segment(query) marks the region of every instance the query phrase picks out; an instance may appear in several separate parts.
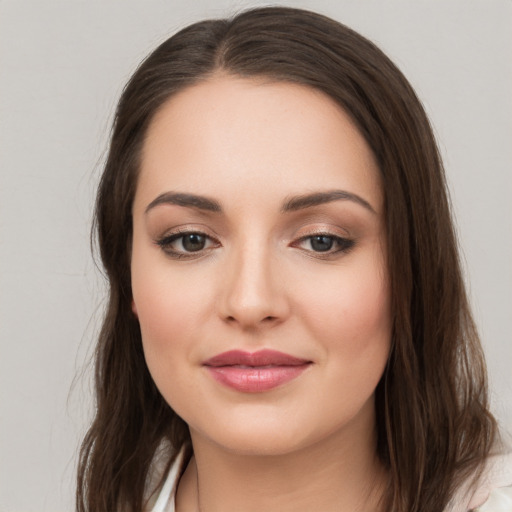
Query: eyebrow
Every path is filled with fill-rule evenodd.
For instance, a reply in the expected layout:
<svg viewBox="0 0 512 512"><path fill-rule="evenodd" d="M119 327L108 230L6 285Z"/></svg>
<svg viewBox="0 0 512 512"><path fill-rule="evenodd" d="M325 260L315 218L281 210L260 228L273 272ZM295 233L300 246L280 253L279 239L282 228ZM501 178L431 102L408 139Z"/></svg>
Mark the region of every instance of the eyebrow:
<svg viewBox="0 0 512 512"><path fill-rule="evenodd" d="M339 200L351 201L363 207L373 213L376 214L375 210L370 203L358 195L344 190L331 190L329 191L312 193L293 197L286 201L282 208L282 212L290 212L304 209Z"/></svg>
<svg viewBox="0 0 512 512"><path fill-rule="evenodd" d="M296 196L289 199L284 203L281 209L282 213L292 212L301 210L331 202L342 200L353 202L363 207L373 213L376 213L373 207L364 199L358 195L344 190L329 190L331 191L318 192ZM194 194L171 192L167 192L160 195L151 202L146 208L145 213L157 206L163 204L170 204L217 213L222 213L222 208L219 202L211 198Z"/></svg>
<svg viewBox="0 0 512 512"><path fill-rule="evenodd" d="M192 194L167 192L160 195L151 202L146 208L145 213L160 204L172 204L185 207L198 209L218 213L222 212L222 209L220 205L216 200L203 196Z"/></svg>

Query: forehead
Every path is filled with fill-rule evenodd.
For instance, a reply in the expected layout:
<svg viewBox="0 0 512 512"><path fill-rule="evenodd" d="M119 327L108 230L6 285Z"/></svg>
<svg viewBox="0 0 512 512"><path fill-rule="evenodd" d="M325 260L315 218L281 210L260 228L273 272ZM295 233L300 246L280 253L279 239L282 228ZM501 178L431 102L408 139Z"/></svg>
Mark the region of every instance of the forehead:
<svg viewBox="0 0 512 512"><path fill-rule="evenodd" d="M162 106L150 124L143 147L136 203L142 194L146 203L168 189L219 196L247 195L249 199L265 197L299 194L320 189L342 188L367 197L376 210L380 210L382 201L381 195L380 174L369 146L344 110L325 94L312 88L295 84L244 79L227 76L217 76L186 89L175 95Z"/></svg>

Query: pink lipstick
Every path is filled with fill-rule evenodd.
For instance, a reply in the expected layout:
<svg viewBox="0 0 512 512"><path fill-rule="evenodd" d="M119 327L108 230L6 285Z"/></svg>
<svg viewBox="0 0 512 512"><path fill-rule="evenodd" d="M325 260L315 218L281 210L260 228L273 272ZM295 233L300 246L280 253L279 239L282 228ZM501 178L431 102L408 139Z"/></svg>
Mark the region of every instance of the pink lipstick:
<svg viewBox="0 0 512 512"><path fill-rule="evenodd" d="M252 393L268 391L294 379L310 366L311 361L299 358L280 352L267 349L252 353L236 350L221 353L205 361L203 365L215 380L238 391Z"/></svg>

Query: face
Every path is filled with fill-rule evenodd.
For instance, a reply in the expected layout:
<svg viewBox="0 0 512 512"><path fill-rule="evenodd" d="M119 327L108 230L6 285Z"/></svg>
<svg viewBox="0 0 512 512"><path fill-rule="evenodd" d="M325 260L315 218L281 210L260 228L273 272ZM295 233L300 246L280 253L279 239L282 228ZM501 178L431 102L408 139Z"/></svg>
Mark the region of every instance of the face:
<svg viewBox="0 0 512 512"><path fill-rule="evenodd" d="M152 377L166 401L189 424L193 442L203 440L237 453L287 453L347 432L374 428L374 390L384 370L390 346L389 289L385 258L385 232L383 222L383 201L379 172L368 145L343 110L322 93L302 86L219 76L189 88L172 97L154 117L144 144L140 174L133 209L132 287L134 311L140 322L145 357Z"/></svg>

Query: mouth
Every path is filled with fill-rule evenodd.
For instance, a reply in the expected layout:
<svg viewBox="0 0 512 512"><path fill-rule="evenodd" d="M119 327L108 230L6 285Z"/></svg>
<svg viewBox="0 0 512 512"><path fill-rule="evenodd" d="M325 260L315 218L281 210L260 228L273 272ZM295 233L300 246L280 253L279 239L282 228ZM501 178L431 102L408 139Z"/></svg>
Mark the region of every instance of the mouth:
<svg viewBox="0 0 512 512"><path fill-rule="evenodd" d="M216 381L226 386L241 392L254 393L268 391L284 384L300 376L313 363L311 361L280 352L267 349L252 353L237 350L221 353L203 362L203 366Z"/></svg>

